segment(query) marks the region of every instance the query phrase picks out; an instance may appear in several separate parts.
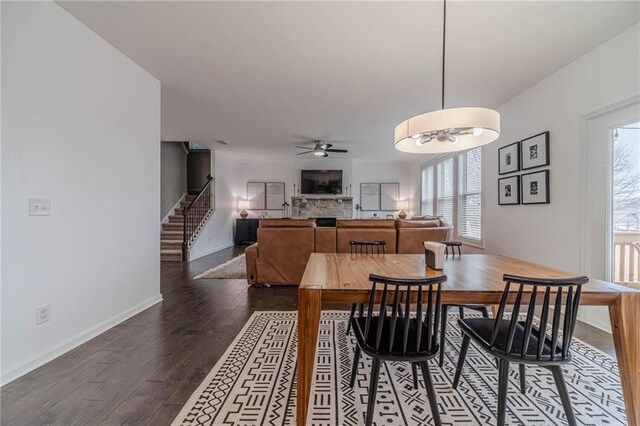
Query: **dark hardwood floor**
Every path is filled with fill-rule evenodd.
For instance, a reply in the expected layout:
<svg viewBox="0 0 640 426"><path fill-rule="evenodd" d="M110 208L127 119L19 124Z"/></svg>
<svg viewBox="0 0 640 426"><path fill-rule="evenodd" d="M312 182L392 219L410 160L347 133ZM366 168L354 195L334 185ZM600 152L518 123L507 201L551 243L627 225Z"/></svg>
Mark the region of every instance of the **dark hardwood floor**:
<svg viewBox="0 0 640 426"><path fill-rule="evenodd" d="M103 425L138 424L169 425L189 397L233 340L251 314L257 310L295 310L297 306L297 287L251 288L242 280L193 280L194 276L241 253L243 247L224 250L190 263L162 263L161 285L163 301L75 349L2 388L0 398L0 424L5 425L68 425L72 424ZM575 336L609 353L613 353L613 343L610 335L587 325L579 324Z"/></svg>

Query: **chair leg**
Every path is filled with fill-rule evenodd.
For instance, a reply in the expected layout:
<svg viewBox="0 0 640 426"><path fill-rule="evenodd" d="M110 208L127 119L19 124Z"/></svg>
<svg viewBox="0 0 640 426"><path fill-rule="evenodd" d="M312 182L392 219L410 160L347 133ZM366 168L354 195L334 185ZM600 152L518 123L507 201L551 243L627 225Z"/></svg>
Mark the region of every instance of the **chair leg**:
<svg viewBox="0 0 640 426"><path fill-rule="evenodd" d="M569 395L563 375L562 371L560 366L552 366L548 368L552 371L552 373L560 396L567 419L568 424L572 426L578 425L574 415Z"/></svg>
<svg viewBox="0 0 640 426"><path fill-rule="evenodd" d="M418 376L417 368L417 364L415 363L411 363L412 373L413 377L413 381L414 389L419 389Z"/></svg>
<svg viewBox="0 0 640 426"><path fill-rule="evenodd" d="M366 426L372 426L373 416L375 406L377 389L380 370L381 361L376 358L372 358L372 365L370 381L369 393L368 397L366 418L365 422Z"/></svg>
<svg viewBox="0 0 640 426"><path fill-rule="evenodd" d="M464 318L464 308L463 306L459 306L458 311L459 309L459 315L460 319Z"/></svg>
<svg viewBox="0 0 640 426"><path fill-rule="evenodd" d="M483 306L481 309L482 316L485 318L489 318L489 311L487 306Z"/></svg>
<svg viewBox="0 0 640 426"><path fill-rule="evenodd" d="M351 320L355 317L355 313L357 305L356 304L352 304L350 315L346 331L346 335L349 335L351 326Z"/></svg>
<svg viewBox="0 0 640 426"><path fill-rule="evenodd" d="M350 382L350 387L353 388L355 384L355 381L358 369L358 366L361 354L361 350L359 346L356 345L353 364L352 365L352 370Z"/></svg>
<svg viewBox="0 0 640 426"><path fill-rule="evenodd" d="M434 423L436 426L440 426L442 423L440 417L439 410L437 402L436 393L429 367L428 362L422 362L420 364L427 392L429 403L431 407Z"/></svg>
<svg viewBox="0 0 640 426"><path fill-rule="evenodd" d="M504 360L500 360L499 363L498 395L498 401L497 424L499 426L505 425L506 417L506 408L507 398L508 382L509 366L509 362Z"/></svg>
<svg viewBox="0 0 640 426"><path fill-rule="evenodd" d="M463 340L460 351L457 365L453 383L453 388L456 389L459 383L460 378L462 370L465 360L470 341L470 337L465 333Z"/></svg>
<svg viewBox="0 0 640 426"><path fill-rule="evenodd" d="M440 346L439 351L440 349L439 360L439 366L442 367L444 362L444 358L446 338L446 328L448 317L448 311L449 307L446 305L442 305L441 329L440 342Z"/></svg>
<svg viewBox="0 0 640 426"><path fill-rule="evenodd" d="M520 389L522 394L526 394L526 375L525 364L519 364L519 371Z"/></svg>

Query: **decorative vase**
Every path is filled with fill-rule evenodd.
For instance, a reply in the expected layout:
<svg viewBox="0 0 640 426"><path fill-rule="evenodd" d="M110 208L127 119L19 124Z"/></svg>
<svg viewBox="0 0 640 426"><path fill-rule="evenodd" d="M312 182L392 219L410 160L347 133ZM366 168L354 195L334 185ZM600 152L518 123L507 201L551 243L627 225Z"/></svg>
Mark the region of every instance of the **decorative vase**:
<svg viewBox="0 0 640 426"><path fill-rule="evenodd" d="M407 214L405 210L401 209L398 213L398 218L402 219L406 219L407 215Z"/></svg>
<svg viewBox="0 0 640 426"><path fill-rule="evenodd" d="M242 209L240 213L240 217L243 219L246 219L248 216L248 212L244 209Z"/></svg>

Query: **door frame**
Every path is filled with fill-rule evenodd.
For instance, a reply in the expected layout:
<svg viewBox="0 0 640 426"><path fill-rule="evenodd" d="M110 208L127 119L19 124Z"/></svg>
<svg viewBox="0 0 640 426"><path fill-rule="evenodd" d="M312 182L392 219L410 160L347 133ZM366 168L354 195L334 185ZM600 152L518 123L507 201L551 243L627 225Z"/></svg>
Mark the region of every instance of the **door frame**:
<svg viewBox="0 0 640 426"><path fill-rule="evenodd" d="M640 115L640 94L599 109L581 117L580 130L580 156L579 160L580 168L579 172L580 186L580 212L579 216L580 226L579 240L580 260L580 272L590 277L594 275L592 264L592 257L595 251L603 251L605 255L604 270L604 276L597 276L593 277L611 281L611 266L613 250L612 245L612 174L611 161L613 144L609 143L604 149L606 157L606 184L605 201L601 208L605 209L605 242L608 246L602 247L599 242L596 248L594 240L599 237L592 235L592 221L597 220L593 216L600 213L595 213L591 210L593 206L592 201L589 196L590 190L590 184L589 171L592 165L589 161L590 155L594 148L590 131L590 125L596 120L628 110L633 114L635 109L637 113L635 122ZM611 331L609 321L605 314L596 312L597 308L582 308L579 318L607 331Z"/></svg>

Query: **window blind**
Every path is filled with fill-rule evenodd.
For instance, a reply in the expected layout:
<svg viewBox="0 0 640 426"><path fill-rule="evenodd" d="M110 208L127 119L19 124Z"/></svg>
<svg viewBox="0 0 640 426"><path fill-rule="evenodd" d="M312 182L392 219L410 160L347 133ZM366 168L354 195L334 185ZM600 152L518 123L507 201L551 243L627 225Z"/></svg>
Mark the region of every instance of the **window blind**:
<svg viewBox="0 0 640 426"><path fill-rule="evenodd" d="M434 215L434 196L433 192L434 186L433 176L434 166L429 166L422 169L421 184L422 191L421 198L421 215Z"/></svg>
<svg viewBox="0 0 640 426"><path fill-rule="evenodd" d="M437 164L437 181L438 181L436 213L441 216L444 216L448 223L453 224L453 190L454 186L453 167L453 158L449 158Z"/></svg>
<svg viewBox="0 0 640 426"><path fill-rule="evenodd" d="M482 200L481 187L482 155L481 148L475 148L464 153L459 156L459 204L458 208L459 214L459 236L466 238L481 241L482 237Z"/></svg>

